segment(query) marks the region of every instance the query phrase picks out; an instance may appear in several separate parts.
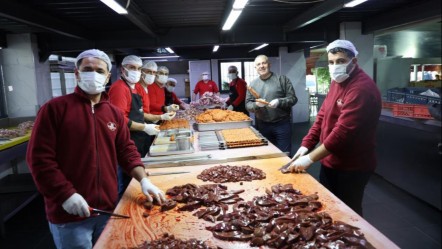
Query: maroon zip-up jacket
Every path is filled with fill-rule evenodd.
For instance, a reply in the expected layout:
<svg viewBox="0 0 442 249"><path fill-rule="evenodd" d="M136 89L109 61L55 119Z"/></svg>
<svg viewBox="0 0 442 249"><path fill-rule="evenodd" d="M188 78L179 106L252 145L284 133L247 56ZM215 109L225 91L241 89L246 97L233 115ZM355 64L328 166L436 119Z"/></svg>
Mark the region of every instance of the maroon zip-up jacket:
<svg viewBox="0 0 442 249"><path fill-rule="evenodd" d="M339 170L374 172L376 165L375 146L376 130L381 110L381 95L374 81L364 72L357 66L346 81L339 83L332 81L329 92L326 97L322 105L314 123L307 135L303 138L302 145L307 148L313 149L318 142L322 143L331 154L321 160L321 162L324 166Z"/></svg>
<svg viewBox="0 0 442 249"><path fill-rule="evenodd" d="M85 218L68 214L62 207L62 203L74 193L82 195L91 207L106 210L113 210L117 203L117 162L129 173L133 168L143 165L134 143L130 139L129 130L120 111L108 102L108 97L106 93L102 93L100 102L92 106L90 101L82 90L78 86L74 93L50 100L39 110L28 146L26 159L37 187L44 197L47 219L52 223L58 224L77 221Z"/></svg>

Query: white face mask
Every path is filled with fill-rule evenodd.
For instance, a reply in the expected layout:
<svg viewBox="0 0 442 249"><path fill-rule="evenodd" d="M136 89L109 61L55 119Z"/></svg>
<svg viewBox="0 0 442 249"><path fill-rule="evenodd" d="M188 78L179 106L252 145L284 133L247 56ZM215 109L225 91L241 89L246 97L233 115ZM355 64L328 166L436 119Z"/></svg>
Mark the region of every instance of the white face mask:
<svg viewBox="0 0 442 249"><path fill-rule="evenodd" d="M340 83L346 80L349 76L348 67L352 62L351 60L349 63L345 64L329 65L329 69L330 75L331 78L338 83Z"/></svg>
<svg viewBox="0 0 442 249"><path fill-rule="evenodd" d="M205 81L209 80L209 76L207 75L202 75L202 80Z"/></svg>
<svg viewBox="0 0 442 249"><path fill-rule="evenodd" d="M96 72L79 72L79 75L80 79L78 82L78 86L85 92L92 95L94 94L98 94L106 90L105 89L105 88L107 76Z"/></svg>
<svg viewBox="0 0 442 249"><path fill-rule="evenodd" d="M229 73L228 76L229 79L232 80L236 79L237 77L236 73Z"/></svg>
<svg viewBox="0 0 442 249"><path fill-rule="evenodd" d="M162 84L165 84L167 82L168 76L164 75L159 75L158 78L158 82Z"/></svg>
<svg viewBox="0 0 442 249"><path fill-rule="evenodd" d="M166 86L166 88L169 92L173 92L175 87L171 86Z"/></svg>
<svg viewBox="0 0 442 249"><path fill-rule="evenodd" d="M144 82L149 85L153 84L155 80L155 75L145 74L144 77Z"/></svg>
<svg viewBox="0 0 442 249"><path fill-rule="evenodd" d="M135 84L136 83L140 80L141 74L141 73L142 72L129 70L125 68L124 69L126 73L123 75L127 82L131 84Z"/></svg>

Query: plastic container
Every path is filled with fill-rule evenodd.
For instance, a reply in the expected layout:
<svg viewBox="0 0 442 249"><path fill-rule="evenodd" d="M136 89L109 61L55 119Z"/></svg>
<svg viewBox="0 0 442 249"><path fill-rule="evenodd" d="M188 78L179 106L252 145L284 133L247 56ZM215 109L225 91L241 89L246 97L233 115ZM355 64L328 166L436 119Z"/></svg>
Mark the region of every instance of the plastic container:
<svg viewBox="0 0 442 249"><path fill-rule="evenodd" d="M189 150L190 148L190 141L189 137L185 136L177 136L176 139L177 149L180 150Z"/></svg>
<svg viewBox="0 0 442 249"><path fill-rule="evenodd" d="M393 111L393 116L398 117L405 117L423 119L433 119L433 118L429 112L428 107L427 105L404 104L394 104L393 106L392 113Z"/></svg>
<svg viewBox="0 0 442 249"><path fill-rule="evenodd" d="M415 88L412 87L408 88L394 88L387 90L387 101L390 102L409 104L420 104L418 105L435 104L433 103L440 104L441 102L441 98L432 97L423 95L418 95L421 93L429 89L427 88ZM441 89L435 88L431 90L439 94Z"/></svg>

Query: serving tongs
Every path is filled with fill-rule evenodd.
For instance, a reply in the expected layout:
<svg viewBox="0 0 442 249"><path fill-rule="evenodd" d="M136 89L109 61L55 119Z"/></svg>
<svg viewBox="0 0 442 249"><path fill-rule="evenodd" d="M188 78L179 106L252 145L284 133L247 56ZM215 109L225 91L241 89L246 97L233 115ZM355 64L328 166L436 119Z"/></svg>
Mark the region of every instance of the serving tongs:
<svg viewBox="0 0 442 249"><path fill-rule="evenodd" d="M291 159L288 163L284 164L283 166L278 169L284 174L290 173L290 170L289 172L288 168L292 162L293 162L300 157L300 154L297 155ZM300 173L307 173L305 172L307 171L304 170L300 171Z"/></svg>

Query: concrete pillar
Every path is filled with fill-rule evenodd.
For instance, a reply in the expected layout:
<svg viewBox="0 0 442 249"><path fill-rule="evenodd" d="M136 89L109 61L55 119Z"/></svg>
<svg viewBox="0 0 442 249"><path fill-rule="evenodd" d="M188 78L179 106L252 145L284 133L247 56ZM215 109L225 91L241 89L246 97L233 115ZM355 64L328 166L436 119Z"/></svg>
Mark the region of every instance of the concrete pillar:
<svg viewBox="0 0 442 249"><path fill-rule="evenodd" d="M292 53L288 53L287 47L279 47L279 72L275 71L275 67L273 65L271 68L273 72L283 75L287 76L291 81L295 90L296 95L298 99L297 103L292 109L292 122L295 123L305 122L309 121L309 94L306 88L306 60L302 51Z"/></svg>
<svg viewBox="0 0 442 249"><path fill-rule="evenodd" d="M344 22L340 24L340 39L350 40L355 46L359 53L358 58L358 64L372 79L374 74L373 52L374 44L374 38L373 34L363 35L361 31L361 22Z"/></svg>
<svg viewBox="0 0 442 249"><path fill-rule="evenodd" d="M49 62L40 63L39 60L37 42L35 36L28 34L12 34L7 36L7 41L8 47L1 50L2 54L2 63L4 78L4 82L6 90L6 98L8 109L8 116L12 118L15 117L24 117L35 116L40 106L52 97Z"/></svg>

